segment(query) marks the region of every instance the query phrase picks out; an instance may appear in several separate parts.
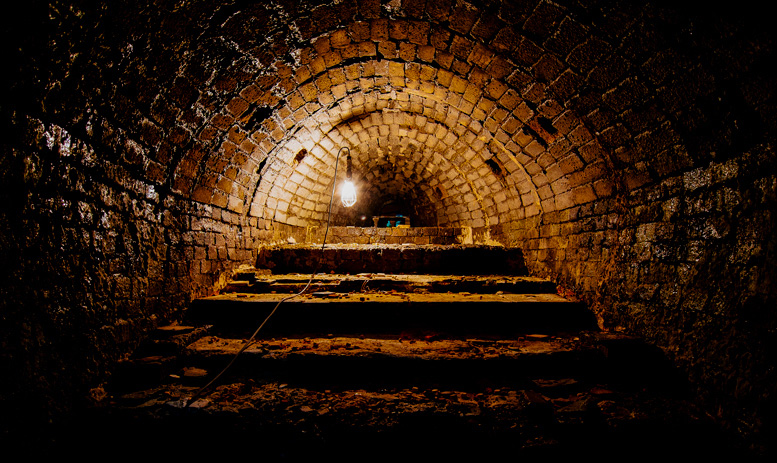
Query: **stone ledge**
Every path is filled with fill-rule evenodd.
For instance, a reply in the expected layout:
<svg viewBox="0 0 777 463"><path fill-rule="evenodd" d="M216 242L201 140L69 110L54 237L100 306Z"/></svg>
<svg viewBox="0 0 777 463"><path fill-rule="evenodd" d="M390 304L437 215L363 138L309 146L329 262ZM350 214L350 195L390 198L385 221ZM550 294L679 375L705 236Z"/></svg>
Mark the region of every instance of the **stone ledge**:
<svg viewBox="0 0 777 463"><path fill-rule="evenodd" d="M522 249L516 248L506 248L501 246L481 245L415 245L367 244L334 244L325 246L310 244L298 244L294 245L274 245L260 248L257 253L256 269L269 269L274 273L309 273L315 270L326 273L360 273L419 274L520 275L527 275Z"/></svg>

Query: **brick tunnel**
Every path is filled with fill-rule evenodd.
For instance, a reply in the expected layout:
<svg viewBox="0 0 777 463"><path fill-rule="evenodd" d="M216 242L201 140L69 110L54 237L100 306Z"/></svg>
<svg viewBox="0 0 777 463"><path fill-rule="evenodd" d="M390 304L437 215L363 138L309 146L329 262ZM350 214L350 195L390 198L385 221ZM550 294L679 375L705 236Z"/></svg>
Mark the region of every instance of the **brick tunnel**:
<svg viewBox="0 0 777 463"><path fill-rule="evenodd" d="M376 243L379 236L433 245L446 229L452 242L521 249L529 275L551 279L562 293L588 304L602 327L640 336L663 351L688 380L708 414L761 452L775 433L775 215L777 195L775 143L775 42L758 8L729 9L658 1L634 2L405 0L209 1L174 2L25 2L23 14L4 19L3 128L0 188L2 414L5 439L22 429L33 430L95 400L113 368L152 328L179 320L193 299L217 293L241 266L255 266L265 247L279 243L320 243L326 227L339 243ZM359 200L348 209L330 198L337 196L349 162ZM405 216L412 227L376 232L372 217Z"/></svg>

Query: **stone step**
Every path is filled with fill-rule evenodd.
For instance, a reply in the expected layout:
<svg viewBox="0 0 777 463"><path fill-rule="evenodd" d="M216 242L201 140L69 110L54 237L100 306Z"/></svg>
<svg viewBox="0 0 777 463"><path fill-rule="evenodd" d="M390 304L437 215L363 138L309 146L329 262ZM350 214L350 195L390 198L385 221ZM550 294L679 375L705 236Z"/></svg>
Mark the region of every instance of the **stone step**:
<svg viewBox="0 0 777 463"><path fill-rule="evenodd" d="M429 453L424 458L461 457L460 447L472 450L471 457L538 456L573 457L584 451L628 452L649 443L651 449L693 451L713 448L716 442L705 419L686 401L662 354L630 336L594 329L573 334L500 334L506 312L543 312L549 306L579 306L553 294L341 293L322 291L279 309L282 323L297 324L294 336L267 335L253 342L211 388L200 390L235 358L246 339L221 336L223 328L163 327L149 343L167 353L171 345L179 348L176 356L146 354L127 365L156 371L146 386L113 384L108 390L110 406L98 409L73 431L73 443L87 435L107 447L186 441L189 455L201 457L200 446L215 439L253 446L260 444L262 454L279 460L348 455L355 457L378 451L389 460L407 457L407 450L387 452L421 443ZM406 305L416 315L437 309L437 315L472 323L474 313L502 321L484 328L485 337L453 337L428 329L432 316L415 331L376 335L303 337L300 320L314 312L329 313L329 321L348 320L360 313L370 314L368 319L383 323ZM202 310L266 314L286 294L232 294L197 301ZM334 317L328 308L338 308L341 317ZM333 322L323 328L336 330ZM310 326L320 333L322 326Z"/></svg>
<svg viewBox="0 0 777 463"><path fill-rule="evenodd" d="M404 387L433 385L437 387L473 390L488 385L492 387L516 387L533 377L582 378L601 376L605 368L606 356L597 346L575 337L553 337L542 334L507 340L471 339L454 340L392 339L340 337L320 338L282 338L264 339L251 343L240 355L240 360L232 366L227 377L231 381L253 380L260 382L272 381L322 389ZM188 378L189 383L198 380L203 384L223 369L246 344L246 340L211 336L206 336L188 346L182 361L192 371L196 370L207 374Z"/></svg>
<svg viewBox="0 0 777 463"><path fill-rule="evenodd" d="M397 274L445 274L468 275L527 275L522 249L487 245L386 245L328 244L322 249L321 245L308 244L266 246L259 249L256 264L257 269L267 269L274 273L311 273L317 270L324 273L347 273L354 274L367 272Z"/></svg>
<svg viewBox="0 0 777 463"><path fill-rule="evenodd" d="M505 293L499 294L445 293L361 292L342 293L322 291L294 297L282 303L263 329L263 332L278 335L334 334L339 335L397 335L416 332L435 332L448 337L457 337L478 334L505 336L530 333L570 332L597 329L595 316L581 303L573 302L555 294L519 294ZM197 299L193 301L186 315L189 323L217 325L219 329L232 333L236 330L251 333L288 294L229 293Z"/></svg>
<svg viewBox="0 0 777 463"><path fill-rule="evenodd" d="M300 291L311 281L309 292L326 291L342 293L346 292L385 291L442 293L447 292L460 293L464 292L484 294L505 293L556 293L556 285L549 280L535 277L503 275L477 276L387 274L382 273L336 274L319 273L311 280L311 274L286 274L278 275L263 273L256 270L241 270L227 285L221 293L295 293Z"/></svg>
<svg viewBox="0 0 777 463"><path fill-rule="evenodd" d="M515 387L534 377L555 378L575 378L582 381L602 381L623 387L649 387L654 390L681 391L683 382L659 349L651 347L639 339L617 333L593 331L572 335L552 335L536 334L498 339L488 338L442 339L432 335L394 339L384 338L330 336L322 338L308 337L277 337L254 340L242 353L239 366L235 369L237 378L289 382L333 388L356 384L378 388L407 384L422 385L435 384L439 387ZM208 373L188 380L203 382L219 372L246 344L246 339L214 336L208 335L192 343L181 353L181 365Z"/></svg>
<svg viewBox="0 0 777 463"><path fill-rule="evenodd" d="M223 381L274 381L321 388L406 386L435 384L439 387L478 388L487 384L491 387L516 386L535 376L550 378L575 378L588 381L604 381L624 387L676 388L682 381L672 375L673 370L660 351L651 348L637 339L615 333L593 331L573 335L555 336L536 334L500 339L486 338L448 339L439 337L436 332L395 338L345 337L274 337L254 340L242 353ZM204 384L226 367L247 342L246 338L233 338L204 334L173 355L165 348L155 354L143 348L142 353L122 362L112 377L112 391L137 390L180 381L185 385Z"/></svg>
<svg viewBox="0 0 777 463"><path fill-rule="evenodd" d="M300 457L303 453L287 453L298 446L329 452L352 451L357 443L402 445L420 437L426 445L446 444L448 451L462 444L477 446L482 457L494 449L512 455L538 453L547 456L559 451L573 455L582 448L625 445L624 438L640 442L674 438L681 429L685 444L690 435L703 434L704 427L687 403L652 385L623 381L620 359L629 357L629 348L636 353L639 340L614 333L585 333L579 337L528 336L512 339L418 340L355 338L277 338L260 340L244 351L228 372L202 394L200 388L230 362L245 340L206 335L188 346L180 363L183 367L164 382L143 390L111 390L110 415L96 415L92 421L127 426L121 437L146 443L158 436L209 439L224 437L239 442L252 436L262 439L263 451L272 455ZM645 378L660 377L643 355L631 358ZM119 434L112 432L100 442L114 442ZM611 369L608 363L613 354L618 360ZM372 450L370 444L359 451Z"/></svg>

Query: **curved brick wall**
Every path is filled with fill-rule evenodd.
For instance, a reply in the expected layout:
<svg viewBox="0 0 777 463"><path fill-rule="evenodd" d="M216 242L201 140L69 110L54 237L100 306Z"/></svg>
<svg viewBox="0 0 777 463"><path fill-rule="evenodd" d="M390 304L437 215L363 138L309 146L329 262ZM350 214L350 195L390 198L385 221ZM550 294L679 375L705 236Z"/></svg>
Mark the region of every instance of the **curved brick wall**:
<svg viewBox="0 0 777 463"><path fill-rule="evenodd" d="M522 247L530 272L551 278L592 305L604 324L646 335L686 371L710 409L748 434L774 428L767 417L774 408L774 317L775 103L774 42L763 22L743 11L728 12L643 2L396 0L345 0L334 2L257 1L116 2L82 7L59 1L40 9L33 3L3 31L11 58L3 83L2 124L6 130L1 167L3 369L20 373L28 387L3 386L3 396L14 399L28 389L65 406L104 378L105 367L129 349L149 325L174 319L190 298L214 290L234 266L255 261L257 246L293 237L299 241L324 225L339 148L349 146L360 201L349 211L335 204L333 224L349 226L398 204L417 226L471 228L474 241ZM341 156L337 182L346 170Z"/></svg>

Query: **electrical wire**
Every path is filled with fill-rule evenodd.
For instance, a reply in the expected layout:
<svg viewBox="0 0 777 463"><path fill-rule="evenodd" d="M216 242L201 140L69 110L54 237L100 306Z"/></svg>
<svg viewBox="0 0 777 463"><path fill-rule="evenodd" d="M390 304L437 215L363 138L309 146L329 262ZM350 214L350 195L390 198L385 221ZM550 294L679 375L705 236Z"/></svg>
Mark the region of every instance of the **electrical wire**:
<svg viewBox="0 0 777 463"><path fill-rule="evenodd" d="M350 151L348 147L341 147L336 158L335 167L332 190L328 210L326 227L320 252L316 265L307 283L301 291L281 299L258 327L224 368L206 384L199 389L189 400L185 401L184 408L188 408L193 403L224 374L247 348L254 343L256 337L260 331L274 314L282 303L299 296L305 293L318 273L323 257L331 219L331 211L334 197L337 178L337 174L340 154L343 150L347 150L350 157Z"/></svg>

